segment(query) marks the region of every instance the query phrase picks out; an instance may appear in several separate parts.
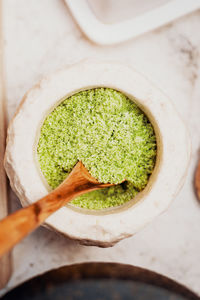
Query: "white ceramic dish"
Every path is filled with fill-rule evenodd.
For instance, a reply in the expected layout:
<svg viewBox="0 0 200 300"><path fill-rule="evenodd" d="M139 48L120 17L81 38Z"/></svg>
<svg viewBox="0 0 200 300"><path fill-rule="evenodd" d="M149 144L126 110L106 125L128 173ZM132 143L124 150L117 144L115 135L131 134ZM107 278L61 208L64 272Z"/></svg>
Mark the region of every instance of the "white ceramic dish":
<svg viewBox="0 0 200 300"><path fill-rule="evenodd" d="M88 38L97 44L110 45L120 43L132 38L135 38L147 32L154 30L158 28L200 8L200 0L172 0L160 1L160 4L156 1L149 0L145 2L140 0L131 2L123 1L124 6L131 5L131 8L127 7L123 9L132 10L134 5L136 11L139 10L143 10L143 13L136 15L130 19L110 24L102 22L95 16L87 0L65 0L71 12L77 23ZM112 10L114 5L116 7L116 1L107 0L107 1L97 5L96 6L105 7L103 8ZM121 5L118 4L120 10ZM92 6L95 6L94 2Z"/></svg>
<svg viewBox="0 0 200 300"><path fill-rule="evenodd" d="M61 209L47 219L45 225L54 229L73 239L79 240L83 244L107 247L126 237L131 236L166 209L181 187L186 173L190 155L190 141L185 126L167 96L154 86L143 76L133 69L118 63L97 61L83 61L58 72L44 79L29 91L25 96L18 110L9 127L8 132L5 160L5 167L12 187L18 196L23 206L34 202L48 193L48 188L41 176L39 168L36 162L36 149L40 128L47 114L65 98L81 90L96 87L110 87L122 92L135 101L148 116L154 127L157 136L158 152L156 166L154 171L145 190L131 201L120 207L97 212L74 208L70 205Z"/></svg>

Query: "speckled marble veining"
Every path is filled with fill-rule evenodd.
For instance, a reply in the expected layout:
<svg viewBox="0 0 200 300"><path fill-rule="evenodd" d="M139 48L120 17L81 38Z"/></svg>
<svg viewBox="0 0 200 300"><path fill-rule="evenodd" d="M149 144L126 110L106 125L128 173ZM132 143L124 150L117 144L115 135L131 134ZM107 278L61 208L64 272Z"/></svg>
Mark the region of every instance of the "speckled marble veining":
<svg viewBox="0 0 200 300"><path fill-rule="evenodd" d="M76 25L63 1L59 0L3 0L3 24L5 48L5 71L9 120L13 115L15 110L25 92L44 75L55 70L84 58L107 58L127 63L133 66L148 77L165 92L170 96L175 106L188 126L191 136L193 149L191 162L187 178L184 187L166 213L157 218L148 226L136 235L119 243L112 248L103 249L94 247L82 246L78 244L44 228L39 228L16 247L13 253L13 274L11 279L3 293L31 277L50 269L64 265L88 261L103 261L127 263L147 268L156 271L172 278L185 285L200 295L200 206L195 197L193 189L193 175L196 162L199 155L200 139L200 37L199 33L200 23L200 11L195 12L153 32L117 46L109 47L98 46L87 40ZM13 211L19 207L19 203L11 191Z"/></svg>

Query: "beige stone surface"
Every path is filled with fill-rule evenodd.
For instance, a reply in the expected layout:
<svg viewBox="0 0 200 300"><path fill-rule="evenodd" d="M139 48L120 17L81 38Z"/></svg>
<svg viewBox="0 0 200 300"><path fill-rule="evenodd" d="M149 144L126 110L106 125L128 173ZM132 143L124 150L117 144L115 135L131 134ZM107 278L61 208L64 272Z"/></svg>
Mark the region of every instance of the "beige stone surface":
<svg viewBox="0 0 200 300"><path fill-rule="evenodd" d="M193 146L191 163L186 181L183 188L167 212L157 218L147 227L133 237L119 243L112 248L104 249L93 247L82 246L44 228L40 228L28 237L14 249L14 268L12 277L3 293L31 277L50 269L64 265L87 261L103 261L127 263L147 268L156 271L172 278L185 285L200 295L200 206L195 197L193 189L193 176L195 165L199 156L200 134L200 39L199 31L200 23L200 11L196 12L180 19L167 26L115 47L103 47L95 45L86 39L74 22L62 0L4 0L5 69L9 118L13 116L15 110L25 92L43 76L67 65L88 57L113 59L127 63L146 75L169 96L189 128ZM19 207L19 203L13 193L11 192L13 210Z"/></svg>

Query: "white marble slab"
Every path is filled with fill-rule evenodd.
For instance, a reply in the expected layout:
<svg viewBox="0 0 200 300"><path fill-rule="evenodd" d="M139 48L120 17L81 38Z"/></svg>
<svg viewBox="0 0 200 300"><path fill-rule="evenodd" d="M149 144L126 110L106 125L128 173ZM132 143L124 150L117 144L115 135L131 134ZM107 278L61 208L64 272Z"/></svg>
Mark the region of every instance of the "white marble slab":
<svg viewBox="0 0 200 300"><path fill-rule="evenodd" d="M13 116L15 110L25 92L44 75L57 69L87 57L103 58L122 61L133 66L142 72L171 97L174 104L186 122L190 131L193 146L191 163L184 187L167 212L156 219L147 227L136 235L119 243L112 248L105 249L82 246L42 227L38 229L15 248L13 259L13 274L11 279L3 293L24 281L47 270L64 265L88 261L101 261L126 263L144 267L158 272L170 277L185 285L200 295L200 206L195 197L193 189L193 176L195 164L199 155L200 139L200 38L199 30L200 26L200 11L196 12L181 19L152 33L147 34L139 38L114 47L102 47L95 45L86 39L74 22L62 0L3 0L5 52L5 69L9 119ZM19 207L16 197L11 193L13 209Z"/></svg>

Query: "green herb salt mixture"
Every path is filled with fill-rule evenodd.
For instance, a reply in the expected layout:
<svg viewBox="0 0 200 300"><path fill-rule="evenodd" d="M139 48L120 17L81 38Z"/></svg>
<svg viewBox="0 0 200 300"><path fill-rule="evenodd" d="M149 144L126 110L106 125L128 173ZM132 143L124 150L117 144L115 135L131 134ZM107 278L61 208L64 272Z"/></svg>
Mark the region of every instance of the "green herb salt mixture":
<svg viewBox="0 0 200 300"><path fill-rule="evenodd" d="M99 182L106 183L119 183L125 180L127 181L115 186L92 192L80 196L71 202L74 205L79 207L97 210L121 205L135 197L147 185L149 177L153 170L155 165L156 155L156 137L152 126L145 114L140 110L136 104L120 92L109 88L96 88L77 93L65 100L50 113L45 120L42 126L37 151L39 163L43 174L50 186L54 189L65 179L78 161L82 162L94 178L95 177Z"/></svg>

